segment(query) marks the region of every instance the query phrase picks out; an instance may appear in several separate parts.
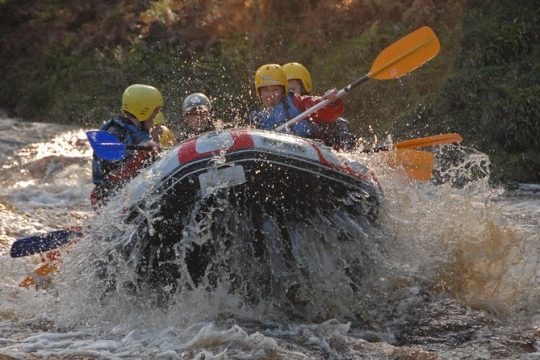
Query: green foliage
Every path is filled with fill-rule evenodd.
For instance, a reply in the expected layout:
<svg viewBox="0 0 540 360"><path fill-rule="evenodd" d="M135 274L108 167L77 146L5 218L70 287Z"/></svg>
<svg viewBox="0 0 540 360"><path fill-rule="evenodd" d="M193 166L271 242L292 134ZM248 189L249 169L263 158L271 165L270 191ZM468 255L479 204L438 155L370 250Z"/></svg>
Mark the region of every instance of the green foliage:
<svg viewBox="0 0 540 360"><path fill-rule="evenodd" d="M537 5L532 2L524 2L519 5L503 1L492 1L473 5L468 10L463 26L462 48L456 59L456 66L444 86L430 97L428 107L415 110L406 116L417 128L428 122L438 125L431 128L436 131L460 131L468 143L473 143L476 147L489 154L495 165L492 172L493 180L540 181L540 89L540 49L539 42L540 26Z"/></svg>
<svg viewBox="0 0 540 360"><path fill-rule="evenodd" d="M398 81L369 81L346 98L346 116L357 133L369 139L390 134L397 140L449 131L463 133L466 144L488 153L494 164L492 173L495 180L540 181L540 52L539 48L540 18L536 1L526 0L517 4L508 0L477 1L473 0L403 0L390 2L381 0L361 0L328 2L305 0L286 2L268 0L250 1L227 0L218 2L209 0L183 1L168 0L96 1L73 0L15 1L0 0L0 65L4 78L0 85L0 104L12 114L29 120L78 123L93 127L119 111L122 90L131 83L149 83L163 91L166 102L164 112L169 125L179 127L182 99L190 93L201 91L211 96L218 117L240 124L250 110L259 105L253 87L253 72L263 63L302 62L312 71L316 95L332 87L342 87L366 73L379 52L398 38L423 25L432 26L442 42L441 54L427 65Z"/></svg>

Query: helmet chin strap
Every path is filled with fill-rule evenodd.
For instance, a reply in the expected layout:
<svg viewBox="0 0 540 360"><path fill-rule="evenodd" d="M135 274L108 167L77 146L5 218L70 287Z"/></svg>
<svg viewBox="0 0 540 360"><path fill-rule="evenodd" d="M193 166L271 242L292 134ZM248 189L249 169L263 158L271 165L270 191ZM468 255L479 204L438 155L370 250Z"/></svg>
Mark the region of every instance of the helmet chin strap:
<svg viewBox="0 0 540 360"><path fill-rule="evenodd" d="M151 125L147 126L147 124L149 124L148 120L147 120L143 122L140 122L141 126L141 129L145 130L150 131L150 129L151 129L153 125L153 121L152 120Z"/></svg>
<svg viewBox="0 0 540 360"><path fill-rule="evenodd" d="M124 117L130 121L131 122L138 128L140 128L139 122L136 118L136 117L129 113L130 112L124 111L123 112Z"/></svg>

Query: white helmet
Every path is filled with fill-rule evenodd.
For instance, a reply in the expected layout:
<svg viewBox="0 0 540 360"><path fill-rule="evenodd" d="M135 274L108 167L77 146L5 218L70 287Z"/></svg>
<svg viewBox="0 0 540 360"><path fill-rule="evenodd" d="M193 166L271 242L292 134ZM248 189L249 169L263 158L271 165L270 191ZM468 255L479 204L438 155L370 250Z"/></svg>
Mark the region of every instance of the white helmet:
<svg viewBox="0 0 540 360"><path fill-rule="evenodd" d="M202 107L209 111L213 108L210 100L205 94L201 93L194 93L189 95L184 99L182 108L183 112L183 115L185 115L193 109L195 108Z"/></svg>

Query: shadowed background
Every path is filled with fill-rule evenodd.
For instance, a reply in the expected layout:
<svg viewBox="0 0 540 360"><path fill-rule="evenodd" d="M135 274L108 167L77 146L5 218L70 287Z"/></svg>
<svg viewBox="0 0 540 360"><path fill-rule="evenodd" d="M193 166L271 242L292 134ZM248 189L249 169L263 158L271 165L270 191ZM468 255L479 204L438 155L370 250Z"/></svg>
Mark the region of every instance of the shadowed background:
<svg viewBox="0 0 540 360"><path fill-rule="evenodd" d="M319 94L332 87L340 88L366 73L379 52L394 41L423 25L432 27L441 41L441 55L401 80L380 82L373 79L346 97L346 114L353 130L369 142L391 135L396 140L445 132L460 132L465 142L488 154L493 162L492 181L540 182L540 56L539 52L540 12L536 0L522 1L518 5L508 0L478 1L403 0L390 2L381 0L353 0L333 1L303 0L292 2L263 0L183 1L166 0L154 1L53 1L0 0L0 70L4 78L0 84L0 105L8 114L29 120L79 124L94 127L118 112L123 89L131 83L147 83L160 88L166 99L164 111L168 124L174 129L181 120L181 102L187 94L198 91L206 92L214 102L217 117L240 124L247 114L258 105L253 86L253 73L263 63L301 62L311 70L315 92Z"/></svg>

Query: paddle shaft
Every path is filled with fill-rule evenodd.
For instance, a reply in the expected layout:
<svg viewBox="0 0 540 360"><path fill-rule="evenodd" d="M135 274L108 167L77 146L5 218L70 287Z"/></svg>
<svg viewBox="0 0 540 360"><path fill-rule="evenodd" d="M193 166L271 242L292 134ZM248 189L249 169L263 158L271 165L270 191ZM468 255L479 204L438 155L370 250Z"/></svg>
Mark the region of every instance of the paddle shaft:
<svg viewBox="0 0 540 360"><path fill-rule="evenodd" d="M390 146L379 146L381 147L363 149L362 152L365 153L377 153L383 151L388 151L392 150L392 147Z"/></svg>
<svg viewBox="0 0 540 360"><path fill-rule="evenodd" d="M387 80L396 79L410 72L426 63L438 54L440 50L440 44L433 30L425 26L400 39L384 49L376 58L371 67L369 73L343 88L336 94L336 99L340 98L350 91L369 79ZM293 125L305 117L327 105L330 101L326 99L311 108L298 115L284 124L276 128L276 131L281 131Z"/></svg>
<svg viewBox="0 0 540 360"><path fill-rule="evenodd" d="M99 146L103 146L108 147L106 146L115 147L125 147L126 150L143 150L150 151L154 148L153 147L148 145L135 145L131 144L113 143L100 143Z"/></svg>

